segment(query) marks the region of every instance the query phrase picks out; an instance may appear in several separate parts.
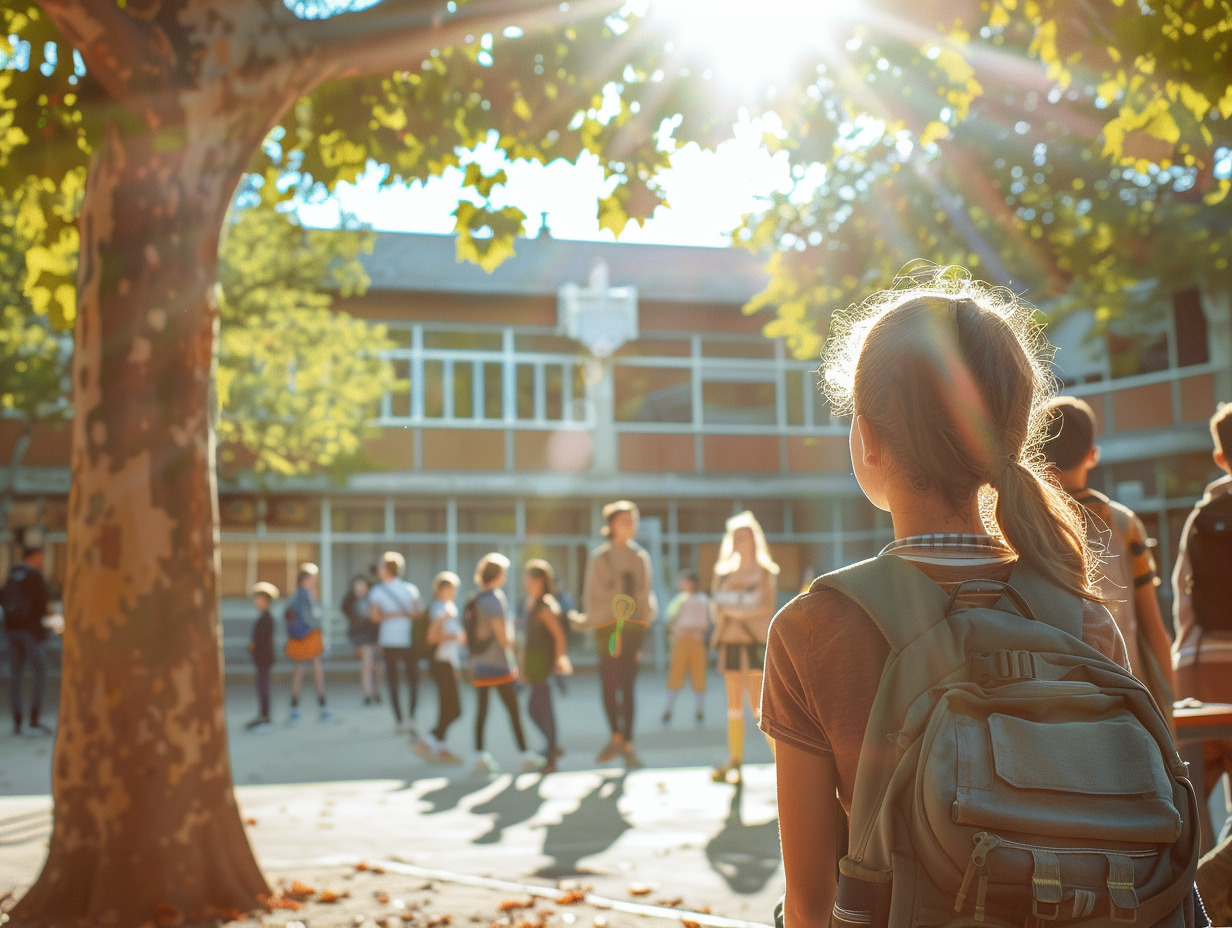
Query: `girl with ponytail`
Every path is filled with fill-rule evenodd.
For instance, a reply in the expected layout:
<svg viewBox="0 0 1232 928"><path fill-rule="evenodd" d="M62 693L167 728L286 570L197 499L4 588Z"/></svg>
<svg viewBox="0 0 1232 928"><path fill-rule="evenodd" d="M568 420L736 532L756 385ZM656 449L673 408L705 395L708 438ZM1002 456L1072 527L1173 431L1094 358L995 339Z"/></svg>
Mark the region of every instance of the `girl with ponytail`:
<svg viewBox="0 0 1232 928"><path fill-rule="evenodd" d="M891 514L895 539L882 553L902 557L948 592L968 579L1006 580L1019 560L1045 582L1083 598L1082 640L1125 667L1125 646L1108 611L1096 601L1090 572L1094 563L1080 513L1058 486L1048 480L1037 447L1043 436L1045 406L1052 388L1043 339L1031 308L1008 291L973 281L963 269L920 267L906 270L893 287L834 317L822 368L825 390L835 414L852 416L850 447L855 477L870 502ZM889 645L865 610L822 578L775 616L768 636L761 727L776 742L779 816L787 890L782 913L789 928L826 925L835 900L837 859L843 854L840 823L850 811L861 747Z"/></svg>

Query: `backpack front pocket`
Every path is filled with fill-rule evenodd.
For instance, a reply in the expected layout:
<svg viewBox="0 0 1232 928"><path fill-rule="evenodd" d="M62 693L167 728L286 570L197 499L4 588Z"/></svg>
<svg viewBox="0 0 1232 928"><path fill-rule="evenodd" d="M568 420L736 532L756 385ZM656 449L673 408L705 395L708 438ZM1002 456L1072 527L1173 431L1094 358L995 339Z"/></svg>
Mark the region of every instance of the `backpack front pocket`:
<svg viewBox="0 0 1232 928"><path fill-rule="evenodd" d="M953 756L957 763L956 791L952 807L952 819L959 824L1076 841L1104 840L1138 845L1175 842L1183 826L1173 802L1171 782L1158 747L1126 711L1113 712L1102 718L1041 720L1048 715L1037 711L1015 715L992 713L984 719L953 715Z"/></svg>

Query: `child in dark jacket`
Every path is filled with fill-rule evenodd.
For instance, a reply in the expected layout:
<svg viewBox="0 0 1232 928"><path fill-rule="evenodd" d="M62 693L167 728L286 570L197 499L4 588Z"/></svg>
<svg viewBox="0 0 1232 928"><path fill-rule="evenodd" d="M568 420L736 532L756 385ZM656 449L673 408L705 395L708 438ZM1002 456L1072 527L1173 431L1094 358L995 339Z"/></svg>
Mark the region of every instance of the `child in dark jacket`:
<svg viewBox="0 0 1232 928"><path fill-rule="evenodd" d="M244 727L249 731L263 730L271 724L270 714L271 696L271 670L275 660L274 621L270 610L273 603L279 596L279 591L274 585L266 582L258 582L253 589L253 602L259 614L254 626L248 650L254 663L254 677L259 709L258 715Z"/></svg>

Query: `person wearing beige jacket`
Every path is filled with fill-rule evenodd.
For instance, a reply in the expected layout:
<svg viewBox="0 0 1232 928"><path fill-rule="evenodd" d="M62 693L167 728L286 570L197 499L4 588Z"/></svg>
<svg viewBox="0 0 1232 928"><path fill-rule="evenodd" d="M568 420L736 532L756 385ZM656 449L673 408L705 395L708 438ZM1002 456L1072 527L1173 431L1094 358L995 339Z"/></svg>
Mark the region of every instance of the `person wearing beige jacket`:
<svg viewBox="0 0 1232 928"><path fill-rule="evenodd" d="M773 561L760 524L751 512L744 511L728 520L712 580L712 600L715 624L710 646L718 651L718 666L723 674L727 696L729 760L712 771L715 782L740 783L745 728L744 705L746 697L755 719L760 719L762 681L767 633L776 608L778 565Z"/></svg>

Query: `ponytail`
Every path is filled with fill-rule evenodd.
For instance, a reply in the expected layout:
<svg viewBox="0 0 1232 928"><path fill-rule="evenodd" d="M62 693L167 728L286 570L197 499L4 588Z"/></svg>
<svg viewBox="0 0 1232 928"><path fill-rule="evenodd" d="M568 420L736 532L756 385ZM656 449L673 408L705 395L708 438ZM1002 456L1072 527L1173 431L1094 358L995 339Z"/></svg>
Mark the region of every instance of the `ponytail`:
<svg viewBox="0 0 1232 928"><path fill-rule="evenodd" d="M995 520L1004 539L1023 562L1054 585L1085 598L1095 598L1090 577L1087 535L1073 502L1053 484L1027 465L1015 460L1007 460L993 475L992 485L996 493Z"/></svg>
<svg viewBox="0 0 1232 928"><path fill-rule="evenodd" d="M1022 560L1055 586L1094 600L1091 565L1096 563L1078 507L1045 473L1038 449L1045 432L1046 405L1055 388L1047 360L1050 351L1030 306L1010 291L973 281L964 269L920 266L907 269L893 287L834 317L823 365L825 390L837 415L860 414L886 445L892 460L907 471L916 487L935 492L958 512L978 497L986 530L1003 538Z"/></svg>

